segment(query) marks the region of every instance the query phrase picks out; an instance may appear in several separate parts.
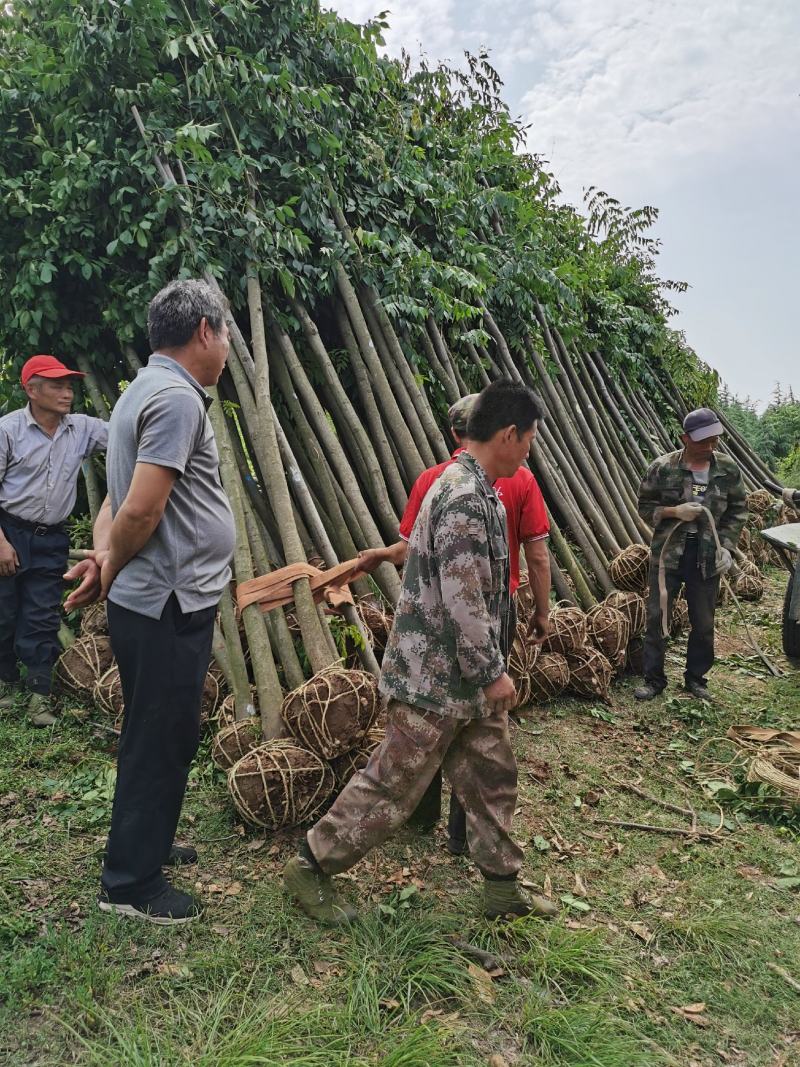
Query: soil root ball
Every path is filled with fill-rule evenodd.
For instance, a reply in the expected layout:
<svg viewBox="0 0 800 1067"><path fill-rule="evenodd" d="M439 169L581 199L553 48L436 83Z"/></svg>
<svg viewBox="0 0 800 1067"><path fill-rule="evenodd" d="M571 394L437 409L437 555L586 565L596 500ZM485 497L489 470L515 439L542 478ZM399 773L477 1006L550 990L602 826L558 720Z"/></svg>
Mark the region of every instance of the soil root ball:
<svg viewBox="0 0 800 1067"><path fill-rule="evenodd" d="M313 752L301 747L293 740L280 739L264 743L247 753L229 769L227 783L235 807L244 820L250 824L272 830L277 830L311 820L332 795L335 782L333 771L328 763Z"/></svg>
<svg viewBox="0 0 800 1067"><path fill-rule="evenodd" d="M612 665L604 654L591 645L567 655L570 671L569 686L576 694L592 698L598 698L606 702L610 702L609 691L613 672Z"/></svg>
<svg viewBox="0 0 800 1067"><path fill-rule="evenodd" d="M644 631L646 625L647 605L645 598L636 592L615 590L608 594L603 603L621 612L627 618L630 628L630 638L638 636Z"/></svg>
<svg viewBox="0 0 800 1067"><path fill-rule="evenodd" d="M245 719L234 722L221 728L214 737L211 750L211 757L216 766L224 770L231 768L235 763L249 752L258 747L262 740L262 736L260 720L257 716L251 716Z"/></svg>
<svg viewBox="0 0 800 1067"><path fill-rule="evenodd" d="M764 592L764 581L759 573L744 572L739 573L735 581L734 588L734 592L741 600L750 601L756 601L760 600Z"/></svg>
<svg viewBox="0 0 800 1067"><path fill-rule="evenodd" d="M758 489L748 494L746 498L746 505L749 512L761 515L768 511L773 504L773 497L766 489Z"/></svg>
<svg viewBox="0 0 800 1067"><path fill-rule="evenodd" d="M105 601L92 604L85 608L81 616L80 629L81 636L98 635L108 635L108 628L107 605Z"/></svg>
<svg viewBox="0 0 800 1067"><path fill-rule="evenodd" d="M112 665L113 655L109 638L93 634L79 638L60 655L55 667L55 679L61 689L74 696L85 697L92 695L97 681Z"/></svg>
<svg viewBox="0 0 800 1067"><path fill-rule="evenodd" d="M545 703L557 697L566 689L570 679L570 670L567 658L559 653L540 651L536 658L529 675L530 699L532 703Z"/></svg>
<svg viewBox="0 0 800 1067"><path fill-rule="evenodd" d="M550 612L549 623L550 628L548 636L541 646L543 652L553 652L565 655L582 647L586 643L587 633L586 615L579 607L561 607L557 606Z"/></svg>
<svg viewBox="0 0 800 1067"><path fill-rule="evenodd" d="M367 764L372 753L385 738L385 732L379 728L374 727L368 731L360 746L331 760L331 767L335 776L337 793L342 789L358 770L362 770Z"/></svg>
<svg viewBox="0 0 800 1067"><path fill-rule="evenodd" d="M203 731L214 720L220 699L220 685L215 674L210 671L206 675L203 686L200 713L200 726Z"/></svg>
<svg viewBox="0 0 800 1067"><path fill-rule="evenodd" d="M376 678L367 672L347 669L334 665L319 672L285 698L282 711L283 718L291 734L323 759L332 759L357 747L373 723L379 710L379 698Z"/></svg>
<svg viewBox="0 0 800 1067"><path fill-rule="evenodd" d="M514 683L517 695L514 707L523 707L531 702L530 672L539 654L539 646L532 643L528 635L526 626L518 624L516 635L508 657L507 670Z"/></svg>
<svg viewBox="0 0 800 1067"><path fill-rule="evenodd" d="M630 638L630 624L626 614L606 602L591 609L587 616L587 627L588 637L607 658L615 670L621 669L624 664L627 646Z"/></svg>
<svg viewBox="0 0 800 1067"><path fill-rule="evenodd" d="M650 550L644 545L634 544L621 551L609 564L609 575L613 583L621 590L635 592L642 594L646 591L648 580Z"/></svg>
<svg viewBox="0 0 800 1067"><path fill-rule="evenodd" d="M372 597L362 597L358 603L358 608L368 633L371 637L371 642L374 654L380 663L392 628L394 616L384 602Z"/></svg>
<svg viewBox="0 0 800 1067"><path fill-rule="evenodd" d="M115 724L121 724L124 710L124 702L121 681L118 667L114 664L97 679L93 692L94 702L103 710L113 717Z"/></svg>
<svg viewBox="0 0 800 1067"><path fill-rule="evenodd" d="M688 629L689 623L689 610L687 601L682 596L674 600L670 622L670 636L674 638L679 636Z"/></svg>

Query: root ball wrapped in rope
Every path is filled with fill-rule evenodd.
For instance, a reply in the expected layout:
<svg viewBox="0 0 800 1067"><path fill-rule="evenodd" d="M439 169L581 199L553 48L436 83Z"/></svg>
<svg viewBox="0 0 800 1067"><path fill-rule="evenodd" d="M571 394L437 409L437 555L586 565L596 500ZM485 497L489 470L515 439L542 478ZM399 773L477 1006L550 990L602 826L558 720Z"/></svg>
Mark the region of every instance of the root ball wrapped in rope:
<svg viewBox="0 0 800 1067"><path fill-rule="evenodd" d="M372 638L372 648L379 663L382 658L393 623L393 615L390 609L382 602L370 597L362 597L358 603L358 608L368 632Z"/></svg>
<svg viewBox="0 0 800 1067"><path fill-rule="evenodd" d="M211 756L214 763L223 770L227 770L249 752L258 747L262 740L262 734L260 720L257 716L252 716L232 723L221 728L214 737L211 750Z"/></svg>
<svg viewBox="0 0 800 1067"><path fill-rule="evenodd" d="M116 724L121 724L124 708L124 702L120 675L118 667L114 664L97 679L93 692L94 702L103 710L113 718Z"/></svg>
<svg viewBox="0 0 800 1067"><path fill-rule="evenodd" d="M321 670L300 687L288 694L284 701L282 712L283 719L292 735L312 751L326 759L332 759L358 746L375 719L380 705L376 679L373 675L363 671L346 669L335 665Z"/></svg>
<svg viewBox="0 0 800 1067"><path fill-rule="evenodd" d="M764 590L764 581L762 576L757 570L753 571L740 571L735 580L734 589L735 595L742 600L751 601L758 601L763 596Z"/></svg>
<svg viewBox="0 0 800 1067"><path fill-rule="evenodd" d="M214 720L220 699L220 686L217 678L215 674L210 671L206 675L204 682L201 700L200 719L201 730L205 728Z"/></svg>
<svg viewBox="0 0 800 1067"><path fill-rule="evenodd" d="M569 687L578 695L599 699L610 703L609 691L613 673L612 665L604 654L592 646L588 644L586 647L571 653L567 656L570 672Z"/></svg>
<svg viewBox="0 0 800 1067"><path fill-rule="evenodd" d="M229 791L236 809L245 821L252 825L274 830L297 825L312 819L328 800L333 792L335 781L332 767L316 754L302 747L292 740L281 739L267 742L257 747L238 760L229 770L227 781Z"/></svg>
<svg viewBox="0 0 800 1067"><path fill-rule="evenodd" d="M748 494L746 498L746 505L749 512L761 515L768 511L773 503L773 498L769 491L765 489L758 489Z"/></svg>
<svg viewBox="0 0 800 1067"><path fill-rule="evenodd" d="M515 685L517 696L515 707L522 707L530 703L531 698L530 679L530 673L539 652L539 646L531 642L525 626L520 623L517 627L516 636L508 656L507 670Z"/></svg>
<svg viewBox="0 0 800 1067"><path fill-rule="evenodd" d="M85 608L81 616L80 629L81 636L98 635L108 635L108 628L107 605L105 601L93 603Z"/></svg>
<svg viewBox="0 0 800 1067"><path fill-rule="evenodd" d="M689 626L689 612L688 603L683 597L679 597L674 600L670 622L670 636L675 638L681 635Z"/></svg>
<svg viewBox="0 0 800 1067"><path fill-rule="evenodd" d="M339 792L358 770L362 770L367 764L372 753L385 738L385 733L381 728L373 727L358 747L337 757L330 762L336 781L336 788Z"/></svg>
<svg viewBox="0 0 800 1067"><path fill-rule="evenodd" d="M82 697L92 696L97 680L106 672L113 662L113 655L109 638L104 636L91 634L77 639L70 647L63 652L56 663L55 676L57 683L61 689L75 696Z"/></svg>
<svg viewBox="0 0 800 1067"><path fill-rule="evenodd" d="M586 616L580 608L569 606L565 607L557 606L550 612L549 619L550 628L548 636L541 646L542 651L559 653L565 655L580 648L586 643L587 633Z"/></svg>
<svg viewBox="0 0 800 1067"><path fill-rule="evenodd" d="M614 590L605 598L604 603L620 611L628 620L630 628L630 639L642 634L646 625L647 606L645 598L638 593L627 591Z"/></svg>
<svg viewBox="0 0 800 1067"><path fill-rule="evenodd" d="M615 670L621 669L625 661L627 647L630 637L630 624L626 614L607 603L603 603L591 609L587 614L587 636L607 658Z"/></svg>
<svg viewBox="0 0 800 1067"><path fill-rule="evenodd" d="M635 592L643 594L647 588L650 551L645 545L634 544L624 549L610 562L608 570L612 582L621 590Z"/></svg>
<svg viewBox="0 0 800 1067"><path fill-rule="evenodd" d="M529 674L530 699L532 703L545 703L559 696L566 688L570 679L570 670L567 658L559 653L540 651L536 657Z"/></svg>

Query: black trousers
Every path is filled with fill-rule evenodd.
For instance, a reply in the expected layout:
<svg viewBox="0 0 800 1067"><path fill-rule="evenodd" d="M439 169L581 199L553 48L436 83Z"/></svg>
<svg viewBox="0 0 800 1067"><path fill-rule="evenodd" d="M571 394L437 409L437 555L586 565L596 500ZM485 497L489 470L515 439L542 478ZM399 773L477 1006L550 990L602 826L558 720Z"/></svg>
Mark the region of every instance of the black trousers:
<svg viewBox="0 0 800 1067"><path fill-rule="evenodd" d="M19 567L15 575L0 577L0 682L15 683L19 680L18 661L26 667L26 684L34 693L49 694L51 687L52 668L61 651L59 639L60 607L69 547L68 534L55 530L39 535L3 519L1 524L4 536L17 552Z"/></svg>
<svg viewBox="0 0 800 1067"><path fill-rule="evenodd" d="M704 578L698 566L697 541L689 539L686 544L678 570L665 573L670 617L675 599L683 584L689 613L690 631L688 640L685 681L703 682L714 661L714 619L719 586L719 576ZM666 641L662 634L660 602L658 584L658 568L651 563L648 603L647 625L643 648L644 678L656 688L663 689L668 684L664 669Z"/></svg>
<svg viewBox="0 0 800 1067"><path fill-rule="evenodd" d="M161 869L173 844L191 762L198 748L202 688L210 661L215 607L183 614L173 593L157 621L108 601L110 639L120 672L125 708L118 754L118 768L110 831L101 884L112 899L122 903L146 900L158 895L167 885Z"/></svg>

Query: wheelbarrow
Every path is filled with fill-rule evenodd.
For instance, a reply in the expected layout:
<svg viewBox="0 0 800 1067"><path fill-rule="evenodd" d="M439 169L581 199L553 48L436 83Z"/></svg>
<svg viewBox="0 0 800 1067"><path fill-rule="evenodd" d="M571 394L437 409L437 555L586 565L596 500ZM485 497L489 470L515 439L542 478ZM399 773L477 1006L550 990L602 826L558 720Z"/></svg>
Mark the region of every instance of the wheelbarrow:
<svg viewBox="0 0 800 1067"><path fill-rule="evenodd" d="M782 618L782 644L785 655L793 659L800 659L800 580L795 556L800 552L800 523L790 523L762 530L760 534L768 543L774 547L790 575L784 599ZM786 490L775 483L765 482L766 487L775 495L779 496L796 508L800 508L800 490Z"/></svg>

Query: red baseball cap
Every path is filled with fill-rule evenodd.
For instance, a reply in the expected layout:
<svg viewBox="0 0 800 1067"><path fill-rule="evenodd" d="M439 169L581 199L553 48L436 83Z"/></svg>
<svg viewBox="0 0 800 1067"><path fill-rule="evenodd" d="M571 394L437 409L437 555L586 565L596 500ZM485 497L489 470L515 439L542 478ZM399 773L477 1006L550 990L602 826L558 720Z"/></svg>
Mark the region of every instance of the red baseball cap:
<svg viewBox="0 0 800 1067"><path fill-rule="evenodd" d="M55 379L69 377L84 377L85 373L70 369L51 355L41 354L33 356L26 361L21 370L21 382L24 387L33 376Z"/></svg>

